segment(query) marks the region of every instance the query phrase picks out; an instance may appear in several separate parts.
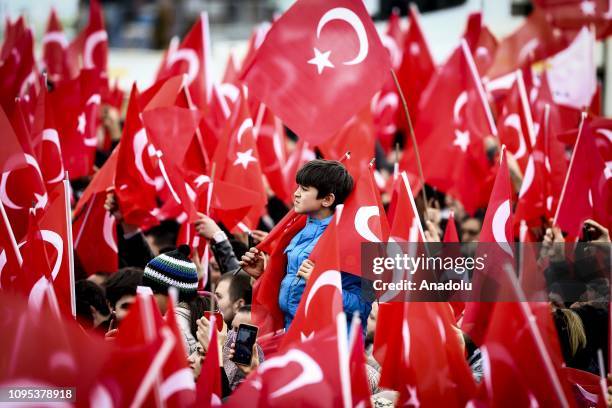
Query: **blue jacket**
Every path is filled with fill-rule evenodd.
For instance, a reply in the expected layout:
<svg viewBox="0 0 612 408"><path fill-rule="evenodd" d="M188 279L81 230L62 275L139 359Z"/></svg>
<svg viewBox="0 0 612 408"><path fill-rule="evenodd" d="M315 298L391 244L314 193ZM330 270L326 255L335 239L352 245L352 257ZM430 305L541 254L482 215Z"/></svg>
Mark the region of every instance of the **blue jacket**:
<svg viewBox="0 0 612 408"><path fill-rule="evenodd" d="M281 283L279 295L279 305L284 315L286 331L288 329L294 317L307 282L296 274L302 262L308 258L317 242L331 220L331 216L322 220L314 219L309 217L305 227L296 234L284 251L287 257L287 272ZM341 277L343 293L343 305L349 324L354 312L359 311L364 326L370 313L372 301L365 299L362 295L362 279L354 275L342 272Z"/></svg>

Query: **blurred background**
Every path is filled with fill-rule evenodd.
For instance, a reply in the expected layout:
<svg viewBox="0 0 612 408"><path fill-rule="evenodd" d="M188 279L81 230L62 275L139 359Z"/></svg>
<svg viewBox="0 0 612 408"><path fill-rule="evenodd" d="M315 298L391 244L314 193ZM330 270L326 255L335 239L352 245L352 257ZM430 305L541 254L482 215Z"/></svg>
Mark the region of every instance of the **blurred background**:
<svg viewBox="0 0 612 408"><path fill-rule="evenodd" d="M129 89L133 80L137 81L139 88L143 89L153 83L163 52L168 46L173 36L183 37L198 18L202 11L208 11L210 24L214 75L220 80L230 53L241 59L246 51L248 38L258 24L269 21L292 5L293 0L101 0L110 43L109 78L118 80L122 89ZM363 0L378 29L382 32L393 9L398 9L404 17L411 2L415 4L421 13L423 30L437 64L442 63L456 46L464 30L467 16L474 11L482 11L484 22L499 40L515 31L533 8L531 0ZM51 8L55 8L70 41L87 22L89 1L85 0L0 0L0 19L14 19L23 14L34 31L37 56L40 55L41 38L44 33ZM607 51L610 43L598 41L595 54L599 78L603 84L603 109L606 116L612 116L612 93L608 81L612 74L605 75L612 64L607 63L612 53ZM4 25L0 23L0 37L3 36Z"/></svg>

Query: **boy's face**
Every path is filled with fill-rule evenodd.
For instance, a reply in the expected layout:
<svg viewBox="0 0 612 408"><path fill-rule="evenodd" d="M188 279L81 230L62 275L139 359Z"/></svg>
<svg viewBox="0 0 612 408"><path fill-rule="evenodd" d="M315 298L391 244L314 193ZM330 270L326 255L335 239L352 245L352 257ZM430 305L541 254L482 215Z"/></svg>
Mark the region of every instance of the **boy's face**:
<svg viewBox="0 0 612 408"><path fill-rule="evenodd" d="M298 187L294 193L294 209L296 213L301 214L308 214L316 212L323 208L323 204L324 198L320 199L317 198L318 192L317 188L309 186L298 185Z"/></svg>

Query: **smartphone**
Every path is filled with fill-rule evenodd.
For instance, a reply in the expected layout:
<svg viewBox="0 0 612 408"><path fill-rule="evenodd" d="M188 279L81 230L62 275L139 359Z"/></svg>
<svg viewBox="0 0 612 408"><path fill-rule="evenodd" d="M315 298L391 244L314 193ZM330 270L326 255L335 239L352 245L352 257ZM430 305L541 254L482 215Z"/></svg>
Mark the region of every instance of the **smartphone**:
<svg viewBox="0 0 612 408"><path fill-rule="evenodd" d="M214 315L215 317L215 323L217 330L217 331L221 331L223 328L223 317L220 311L219 312L218 310L213 312L209 311L204 311L204 317L206 317L209 321L211 320L211 316Z"/></svg>
<svg viewBox="0 0 612 408"><path fill-rule="evenodd" d="M236 335L234 356L231 360L237 364L249 366L251 364L253 347L257 336L258 328L255 326L244 324L240 324Z"/></svg>

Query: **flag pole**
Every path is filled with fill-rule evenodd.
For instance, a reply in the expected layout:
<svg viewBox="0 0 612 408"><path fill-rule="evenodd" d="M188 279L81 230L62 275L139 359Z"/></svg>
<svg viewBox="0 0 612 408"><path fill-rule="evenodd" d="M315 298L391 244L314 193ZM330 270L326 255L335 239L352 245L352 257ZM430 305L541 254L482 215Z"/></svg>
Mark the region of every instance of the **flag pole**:
<svg viewBox="0 0 612 408"><path fill-rule="evenodd" d="M72 228L71 203L70 202L70 187L68 171L66 171L64 181L63 179L64 187L66 224L67 248L68 252L70 285L71 307L72 316L76 319L76 303L75 284L74 261L74 250Z"/></svg>
<svg viewBox="0 0 612 408"><path fill-rule="evenodd" d="M23 259L21 254L15 237L14 232L11 226L2 201L0 199L0 211L2 215L3 222L8 232L10 241L18 261L19 266L21 267L23 263Z"/></svg>
<svg viewBox="0 0 612 408"><path fill-rule="evenodd" d="M428 219L428 199L426 193L425 182L424 175L421 162L420 155L411 119L406 100L400 86L396 75L393 69L391 69L391 74L393 78L395 86L397 90L401 100L405 117L407 121L410 135L413 147L415 152L415 156L420 179L422 184L422 193L424 201L424 218L426 222Z"/></svg>
<svg viewBox="0 0 612 408"><path fill-rule="evenodd" d="M565 196L567 186L571 172L573 167L577 149L581 138L584 124L584 122L587 116L587 112L582 112L577 137L569 164L567 174L563 186L559 199L553 220L552 226L557 226L558 217L560 208Z"/></svg>

